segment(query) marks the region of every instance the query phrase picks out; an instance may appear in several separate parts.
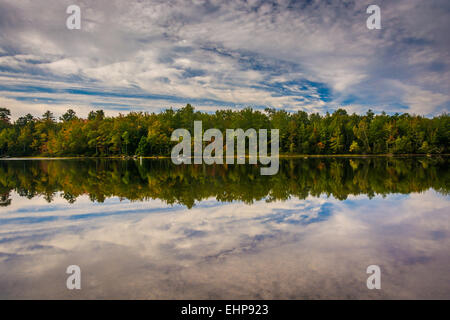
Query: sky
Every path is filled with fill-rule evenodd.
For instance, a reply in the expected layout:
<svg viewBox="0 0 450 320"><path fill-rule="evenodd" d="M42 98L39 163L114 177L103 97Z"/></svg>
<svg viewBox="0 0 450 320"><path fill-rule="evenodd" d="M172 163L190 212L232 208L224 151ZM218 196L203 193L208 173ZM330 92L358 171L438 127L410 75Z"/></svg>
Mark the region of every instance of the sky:
<svg viewBox="0 0 450 320"><path fill-rule="evenodd" d="M107 115L137 111L158 112L168 107L179 108L190 102L197 110L212 112L219 109L239 109L249 106L256 109L271 107L292 112L300 110L323 113L341 108L364 115L369 108L378 113L384 110L389 114L406 112L428 116L450 112L450 2L446 0L295 1L223 0L178 0L156 1L100 0L92 1L70 0L0 0L0 107L10 108L13 120L28 113L40 117L47 109L59 116L70 108L85 117L90 110L104 109ZM66 27L67 7L74 4L81 8L81 30L71 30ZM381 9L381 29L368 30L366 24L369 15L365 10L374 3Z"/></svg>

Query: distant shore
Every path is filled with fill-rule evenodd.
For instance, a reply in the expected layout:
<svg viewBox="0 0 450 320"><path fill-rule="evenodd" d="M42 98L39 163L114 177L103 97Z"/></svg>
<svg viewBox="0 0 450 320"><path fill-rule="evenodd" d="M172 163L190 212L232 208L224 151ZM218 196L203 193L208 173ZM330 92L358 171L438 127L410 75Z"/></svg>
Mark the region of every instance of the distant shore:
<svg viewBox="0 0 450 320"><path fill-rule="evenodd" d="M450 154L321 154L317 155L301 154L292 155L288 154L280 154L278 158L287 159L314 158L334 158L338 157L345 158L359 158L382 157L429 157L450 156ZM28 157L0 157L0 160L58 160L81 159L105 159L128 160L151 159L158 160L169 159L172 157L168 156L104 156L100 157L92 156L70 156L58 157L36 156L32 156ZM247 154L245 157L246 158L250 157ZM233 158L237 158L236 156Z"/></svg>

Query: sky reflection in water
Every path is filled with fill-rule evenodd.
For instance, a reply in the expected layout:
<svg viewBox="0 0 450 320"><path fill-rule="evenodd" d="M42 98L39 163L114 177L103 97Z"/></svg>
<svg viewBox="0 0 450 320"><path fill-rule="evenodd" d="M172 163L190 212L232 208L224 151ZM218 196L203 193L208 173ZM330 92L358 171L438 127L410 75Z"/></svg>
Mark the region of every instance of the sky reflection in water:
<svg viewBox="0 0 450 320"><path fill-rule="evenodd" d="M202 299L217 298L247 299L272 298L278 299L357 298L450 298L450 229L449 225L450 199L448 195L430 189L420 193L377 195L370 199L365 195L349 195L344 201L323 195L266 202L269 197L247 204L241 201L218 202L214 196L197 202L191 210L180 204L169 205L163 200L132 201L114 196L101 203L92 202L87 195L79 196L74 204L70 204L57 193L50 204L41 195L30 199L19 196L16 190L10 193L11 204L0 209L0 298L97 298ZM65 288L66 267L72 264L80 265L82 272L82 291L70 291ZM372 264L380 265L382 272L382 290L368 290L366 286L366 267Z"/></svg>

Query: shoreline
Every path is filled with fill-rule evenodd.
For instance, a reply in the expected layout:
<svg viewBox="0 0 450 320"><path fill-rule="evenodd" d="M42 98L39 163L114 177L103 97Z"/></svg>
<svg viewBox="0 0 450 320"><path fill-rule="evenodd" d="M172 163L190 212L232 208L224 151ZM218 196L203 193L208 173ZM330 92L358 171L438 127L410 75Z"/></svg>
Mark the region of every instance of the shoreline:
<svg viewBox="0 0 450 320"><path fill-rule="evenodd" d="M389 157L393 158L400 157L446 157L450 156L450 154L325 154L321 155L299 154L292 155L286 154L282 154L278 157L282 159L319 158L361 158L384 157ZM130 156L108 156L104 157L84 156L71 156L57 157L35 156L28 157L0 157L0 161L5 160L71 160L94 159L129 160L150 159L158 160L171 159L171 156L136 156L138 157ZM245 157L246 158L250 157L247 154ZM194 158L192 155L190 158ZM237 156L233 157L237 159Z"/></svg>

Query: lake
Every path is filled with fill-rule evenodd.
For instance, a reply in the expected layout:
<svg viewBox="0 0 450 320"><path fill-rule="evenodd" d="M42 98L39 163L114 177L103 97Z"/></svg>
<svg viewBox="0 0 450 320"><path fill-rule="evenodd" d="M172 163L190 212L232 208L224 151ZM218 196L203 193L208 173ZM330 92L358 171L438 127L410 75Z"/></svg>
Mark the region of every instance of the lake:
<svg viewBox="0 0 450 320"><path fill-rule="evenodd" d="M450 299L450 184L449 157L417 157L319 158L281 159L278 175L261 176L258 165L174 165L168 160L65 159L61 160L0 160L0 299L82 299L413 299ZM70 264L81 267L81 290L68 290L66 269ZM381 271L381 289L368 290L366 268L377 264Z"/></svg>

